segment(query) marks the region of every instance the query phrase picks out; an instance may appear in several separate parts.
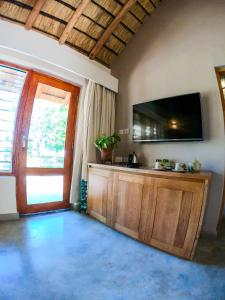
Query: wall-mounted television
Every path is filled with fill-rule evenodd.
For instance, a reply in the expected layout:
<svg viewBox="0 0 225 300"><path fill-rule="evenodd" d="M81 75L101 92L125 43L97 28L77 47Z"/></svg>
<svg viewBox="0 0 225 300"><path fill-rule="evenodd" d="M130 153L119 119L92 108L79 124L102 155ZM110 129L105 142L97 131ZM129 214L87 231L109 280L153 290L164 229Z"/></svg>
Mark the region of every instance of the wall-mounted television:
<svg viewBox="0 0 225 300"><path fill-rule="evenodd" d="M133 141L138 142L151 142L174 141L203 141L202 119L201 108L200 93L193 93L191 94L181 95L147 102L133 105Z"/></svg>

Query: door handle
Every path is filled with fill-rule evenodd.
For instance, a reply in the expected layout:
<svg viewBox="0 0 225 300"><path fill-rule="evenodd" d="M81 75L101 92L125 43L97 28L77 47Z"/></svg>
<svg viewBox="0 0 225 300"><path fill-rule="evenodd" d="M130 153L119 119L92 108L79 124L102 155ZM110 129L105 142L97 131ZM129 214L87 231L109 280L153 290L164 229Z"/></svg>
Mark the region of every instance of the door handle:
<svg viewBox="0 0 225 300"><path fill-rule="evenodd" d="M21 139L21 143L22 149L25 149L26 148L28 139L27 139L26 135L22 135Z"/></svg>

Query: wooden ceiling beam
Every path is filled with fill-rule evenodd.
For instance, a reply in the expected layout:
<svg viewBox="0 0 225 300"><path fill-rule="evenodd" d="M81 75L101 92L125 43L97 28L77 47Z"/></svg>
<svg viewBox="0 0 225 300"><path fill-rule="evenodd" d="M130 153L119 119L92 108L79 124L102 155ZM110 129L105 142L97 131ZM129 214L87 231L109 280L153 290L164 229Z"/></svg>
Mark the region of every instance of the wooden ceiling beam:
<svg viewBox="0 0 225 300"><path fill-rule="evenodd" d="M122 20L125 15L129 10L131 7L137 0L128 0L124 6L122 8L119 13L104 32L101 37L95 45L89 55L90 59L94 59L110 36L114 30Z"/></svg>
<svg viewBox="0 0 225 300"><path fill-rule="evenodd" d="M64 44L73 28L77 22L79 18L80 17L87 6L91 1L92 0L82 0L77 8L73 14L65 29L60 38L59 41L60 44Z"/></svg>
<svg viewBox="0 0 225 300"><path fill-rule="evenodd" d="M36 1L32 10L27 19L25 26L25 28L29 30L30 29L31 29L40 12L46 1L47 0L36 0Z"/></svg>

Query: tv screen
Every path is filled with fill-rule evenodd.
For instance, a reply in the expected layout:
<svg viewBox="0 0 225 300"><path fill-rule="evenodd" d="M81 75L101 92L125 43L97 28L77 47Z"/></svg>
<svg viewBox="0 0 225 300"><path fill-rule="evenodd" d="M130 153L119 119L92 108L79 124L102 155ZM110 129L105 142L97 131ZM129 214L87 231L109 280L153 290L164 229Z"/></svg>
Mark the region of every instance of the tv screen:
<svg viewBox="0 0 225 300"><path fill-rule="evenodd" d="M133 141L141 142L174 141L198 141L203 140L201 111L200 94L198 93L194 93L192 94L182 95L143 103L139 104L133 105Z"/></svg>

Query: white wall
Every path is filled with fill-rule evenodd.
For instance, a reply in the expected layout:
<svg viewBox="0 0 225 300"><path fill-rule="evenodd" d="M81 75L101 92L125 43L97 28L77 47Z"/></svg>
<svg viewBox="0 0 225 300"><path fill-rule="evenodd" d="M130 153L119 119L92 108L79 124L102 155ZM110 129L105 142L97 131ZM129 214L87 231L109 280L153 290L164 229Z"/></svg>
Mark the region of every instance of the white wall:
<svg viewBox="0 0 225 300"><path fill-rule="evenodd" d="M118 91L118 81L115 77L111 75L111 70L97 62L90 59L84 55L65 45L61 45L55 40L33 30L28 31L22 26L1 20L0 23L0 59L11 61L18 64L36 69L41 70L65 79L71 82L82 85L85 79L90 79L116 92Z"/></svg>
<svg viewBox="0 0 225 300"><path fill-rule="evenodd" d="M0 215L5 214L12 214L17 213L16 200L16 190L15 177L7 176L4 176L0 177Z"/></svg>
<svg viewBox="0 0 225 300"><path fill-rule="evenodd" d="M124 136L119 151L122 155L134 149L145 164L151 166L156 158L168 158L188 162L197 158L202 162L203 168L214 172L209 196L204 224L204 231L215 233L222 196L224 176L224 127L221 103L214 67L225 64L225 2L221 0L172 0L164 1L152 16L145 22L143 27L130 43L113 67L113 72L119 79L119 95L117 105L117 118L116 123L118 129L132 127L132 104L187 93L200 92L202 96L202 106L204 122L205 142L193 142L146 144L132 144L131 135Z"/></svg>
<svg viewBox="0 0 225 300"><path fill-rule="evenodd" d="M82 87L85 85L87 79L90 79L116 92L118 91L118 79L111 75L111 70L97 62L92 60L76 51L66 46L59 45L59 43L52 39L32 30L30 31L25 30L24 27L6 21L0 20L0 60L11 62L23 66L49 74ZM4 177L0 176L0 214L10 214L16 212L15 181L15 177Z"/></svg>

